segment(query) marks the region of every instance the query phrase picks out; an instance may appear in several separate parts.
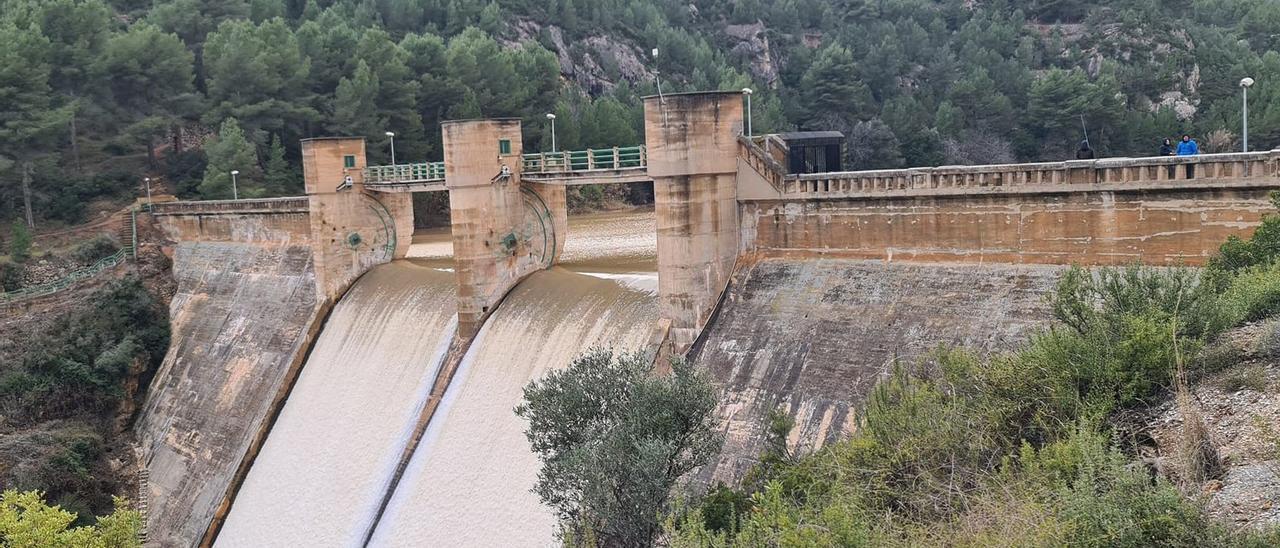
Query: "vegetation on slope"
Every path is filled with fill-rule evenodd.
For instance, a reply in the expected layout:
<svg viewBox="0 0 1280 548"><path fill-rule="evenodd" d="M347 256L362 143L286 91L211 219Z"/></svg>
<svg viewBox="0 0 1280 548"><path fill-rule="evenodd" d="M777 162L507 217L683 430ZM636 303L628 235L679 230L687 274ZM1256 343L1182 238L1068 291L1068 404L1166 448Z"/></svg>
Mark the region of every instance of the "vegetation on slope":
<svg viewBox="0 0 1280 548"><path fill-rule="evenodd" d="M1240 78L1251 75L1251 145L1257 150L1280 146L1280 17L1271 0L1084 1L932 0L584 0L463 2L440 0L0 0L0 146L0 221L78 222L94 201L140 194L143 171L162 176L180 196L214 198L229 195L229 170L240 170L241 196L299 193L299 138L326 135L367 136L371 163L389 161L388 131L396 132L397 159L422 161L441 157L438 122L452 118L516 116L526 123L526 151L550 149L550 131L544 113L556 112L559 149L633 144L642 141L640 96L663 91L752 88L756 132L794 128L843 130L848 136L847 165L852 168L1068 158L1086 122L1094 148L1102 155L1151 155L1162 138L1186 131L1198 135L1206 150L1233 150L1238 139ZM603 199L597 190L574 198L588 204Z"/></svg>
<svg viewBox="0 0 1280 548"><path fill-rule="evenodd" d="M49 506L36 491L20 492L9 490L0 495L0 545L16 548L125 548L141 547L139 532L142 527L142 517L138 511L130 509L123 499L115 498L115 509L111 515L101 517L93 526L72 526L79 516L56 506Z"/></svg>
<svg viewBox="0 0 1280 548"><path fill-rule="evenodd" d="M902 367L873 389L852 438L798 459L775 447L739 491L722 486L667 526L673 546L887 545L1272 546L1280 541L1280 529L1234 531L1209 519L1195 498L1217 467L1216 448L1208 442L1194 402L1184 398L1187 375L1203 374L1224 365L1222 357L1201 350L1227 328L1280 313L1280 252L1270 240L1280 227L1280 216L1271 215L1253 238L1224 244L1222 256L1206 272L1145 268L1069 270L1049 299L1057 322L1016 353L983 359L962 350L941 351L923 363ZM1175 465L1159 474L1136 463L1135 447L1120 437L1111 420L1118 412L1148 404L1177 391L1184 439Z"/></svg>
<svg viewBox="0 0 1280 548"><path fill-rule="evenodd" d="M92 523L93 516L109 514L116 505L112 499L132 484L133 454L127 428L145 387L167 350L169 339L168 311L145 289L140 279L133 275L98 288L72 292L85 300L63 312L13 315L5 318L7 335L0 345L0 490L41 491L53 503L78 515L79 524Z"/></svg>

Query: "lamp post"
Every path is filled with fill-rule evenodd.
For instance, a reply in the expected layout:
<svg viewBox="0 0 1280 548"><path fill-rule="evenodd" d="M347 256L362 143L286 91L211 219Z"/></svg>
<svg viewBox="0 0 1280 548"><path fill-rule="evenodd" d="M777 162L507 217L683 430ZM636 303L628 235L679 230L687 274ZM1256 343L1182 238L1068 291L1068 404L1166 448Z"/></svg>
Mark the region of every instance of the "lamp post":
<svg viewBox="0 0 1280 548"><path fill-rule="evenodd" d="M552 113L547 113L546 118L550 121L551 129L551 152L556 152L557 148L556 144L556 140L555 123L556 115Z"/></svg>
<svg viewBox="0 0 1280 548"><path fill-rule="evenodd" d="M742 91L746 98L746 133L747 137L752 137L751 107L751 96L753 92L750 88L743 88Z"/></svg>
<svg viewBox="0 0 1280 548"><path fill-rule="evenodd" d="M1243 110L1242 113L1242 140L1243 152L1248 152L1248 90L1255 82L1252 78L1246 77L1239 82L1242 89Z"/></svg>
<svg viewBox="0 0 1280 548"><path fill-rule="evenodd" d="M240 172L237 170L231 170L230 174L232 178L233 194L233 199L239 200L238 199L237 181L236 183L237 176Z"/></svg>
<svg viewBox="0 0 1280 548"><path fill-rule="evenodd" d="M150 184L151 178L146 176L144 179L146 187L147 197L147 203L149 206L152 202L151 193L151 188Z"/></svg>
<svg viewBox="0 0 1280 548"><path fill-rule="evenodd" d="M396 165L395 151L394 142L395 132L388 131L384 134L390 138L390 143L391 163L393 166Z"/></svg>

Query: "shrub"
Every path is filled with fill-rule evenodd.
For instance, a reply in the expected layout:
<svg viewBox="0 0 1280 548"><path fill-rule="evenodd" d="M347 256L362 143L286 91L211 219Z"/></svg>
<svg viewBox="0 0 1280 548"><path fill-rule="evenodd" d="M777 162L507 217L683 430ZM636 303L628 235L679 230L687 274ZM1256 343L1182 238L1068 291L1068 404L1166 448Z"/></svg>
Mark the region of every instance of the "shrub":
<svg viewBox="0 0 1280 548"><path fill-rule="evenodd" d="M575 359L569 367L529 384L516 414L530 421L526 433L534 451L544 463L534 490L559 515L566 538L577 544L601 544L611 546L650 546L660 530L659 517L668 510L670 491L680 477L706 462L718 452L721 441L714 424L715 390L707 379L687 363L676 361L669 376L652 376L650 362L641 353L616 355L596 348Z"/></svg>
<svg viewBox="0 0 1280 548"><path fill-rule="evenodd" d="M142 527L142 518L139 512L130 508L123 498L115 498L115 512L98 519L96 525L71 528L78 516L57 506L49 506L38 491L21 492L10 490L0 495L0 539L4 539L6 546L108 548L140 547L139 532Z"/></svg>
<svg viewBox="0 0 1280 548"><path fill-rule="evenodd" d="M1269 264L1251 266L1238 271L1230 280L1226 289L1221 296L1222 323L1231 326L1254 321L1280 313L1280 259Z"/></svg>
<svg viewBox="0 0 1280 548"><path fill-rule="evenodd" d="M20 370L7 373L0 381L0 405L9 410L20 409L10 419L19 417L28 421L69 416L80 412L97 413L113 409L121 395L121 384L136 359L155 368L163 357L168 345L169 331L166 313L134 277L112 283L94 295L89 305L53 322L50 328L29 344L41 350L25 353Z"/></svg>
<svg viewBox="0 0 1280 548"><path fill-rule="evenodd" d="M71 258L78 263L82 265L90 265L117 252L120 247L109 237L104 235L99 235L93 239L83 242L76 246L71 253Z"/></svg>
<svg viewBox="0 0 1280 548"><path fill-rule="evenodd" d="M1208 276L1218 288L1223 287L1232 274L1246 268L1270 263L1280 260L1280 215L1265 216L1260 225L1249 239L1245 240L1233 235L1220 247L1219 254L1210 260L1208 267ZM1273 204L1280 210L1280 191L1272 191L1271 198Z"/></svg>
<svg viewBox="0 0 1280 548"><path fill-rule="evenodd" d="M14 291L19 289L23 286L24 270L23 265L8 260L0 260L0 288L4 291Z"/></svg>
<svg viewBox="0 0 1280 548"><path fill-rule="evenodd" d="M1223 377L1221 381L1221 389L1227 392L1234 392L1247 389L1260 392L1265 390L1267 386L1267 380L1265 370L1259 366L1250 366L1237 369L1230 372Z"/></svg>
<svg viewBox="0 0 1280 548"><path fill-rule="evenodd" d="M33 236L23 220L15 218L11 226L9 245L9 254L12 260L17 263L25 263L30 257Z"/></svg>

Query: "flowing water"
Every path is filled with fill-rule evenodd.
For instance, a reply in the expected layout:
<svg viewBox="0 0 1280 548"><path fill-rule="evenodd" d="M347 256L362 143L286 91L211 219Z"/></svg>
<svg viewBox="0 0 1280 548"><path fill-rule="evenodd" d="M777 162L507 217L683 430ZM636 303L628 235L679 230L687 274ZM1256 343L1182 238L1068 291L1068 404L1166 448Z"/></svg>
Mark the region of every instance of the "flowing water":
<svg viewBox="0 0 1280 548"><path fill-rule="evenodd" d="M334 308L267 440L242 485L217 540L218 547L353 546L362 542L376 515L456 329L454 275L403 260L377 267L361 278Z"/></svg>
<svg viewBox="0 0 1280 548"><path fill-rule="evenodd" d="M657 319L655 240L651 210L572 217L569 239L562 260L565 266L538 273L523 281L487 320L464 359L373 536L370 546L555 546L555 517L531 491L540 465L523 433L526 423L514 414L525 385L553 370L565 367L574 357L595 345L607 346L619 351L644 349Z"/></svg>
<svg viewBox="0 0 1280 548"><path fill-rule="evenodd" d="M486 322L461 365L373 536L371 546L555 546L553 514L531 492L540 466L523 433L526 423L512 412L521 400L523 386L552 370L567 366L572 358L596 344L621 349L640 349L647 341L657 317L656 295L614 281L557 268L535 274L520 284Z"/></svg>
<svg viewBox="0 0 1280 548"><path fill-rule="evenodd" d="M485 323L461 363L374 532L372 546L555 546L555 517L531 492L540 465L523 434L525 422L514 414L525 385L597 345L623 350L642 350L657 320L656 240L653 211L627 211L573 217L561 267L533 274L513 290ZM218 538L217 546L359 546L372 525L456 329L455 289L448 232L436 230L415 236L409 260L379 266L360 279L334 309L263 448L240 489Z"/></svg>

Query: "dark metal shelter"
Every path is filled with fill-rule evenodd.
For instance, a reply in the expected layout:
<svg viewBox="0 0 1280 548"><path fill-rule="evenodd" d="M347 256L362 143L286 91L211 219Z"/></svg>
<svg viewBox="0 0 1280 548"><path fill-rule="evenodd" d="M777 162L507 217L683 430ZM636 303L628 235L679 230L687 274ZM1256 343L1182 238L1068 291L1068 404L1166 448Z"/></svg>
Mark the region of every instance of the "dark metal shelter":
<svg viewBox="0 0 1280 548"><path fill-rule="evenodd" d="M837 131L807 131L777 134L779 138L783 141L787 149L787 169L789 174L821 173L841 171L841 146L844 141L844 135Z"/></svg>

